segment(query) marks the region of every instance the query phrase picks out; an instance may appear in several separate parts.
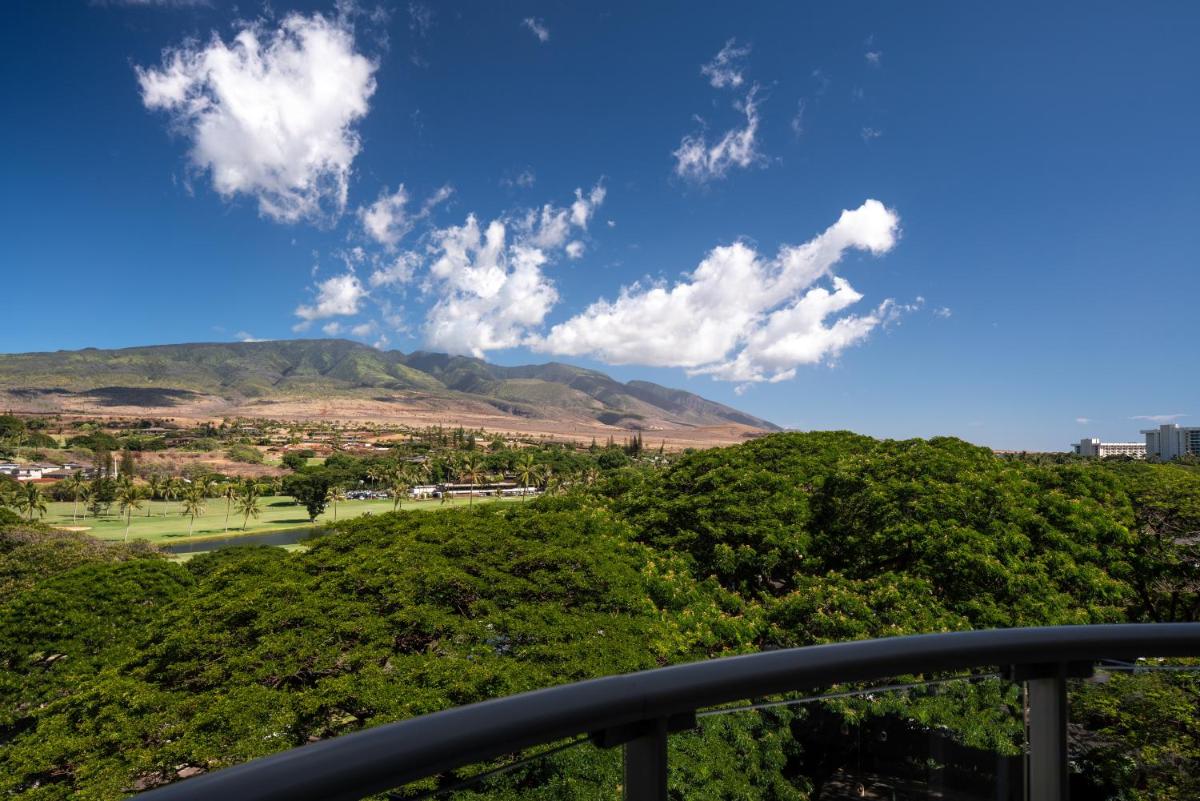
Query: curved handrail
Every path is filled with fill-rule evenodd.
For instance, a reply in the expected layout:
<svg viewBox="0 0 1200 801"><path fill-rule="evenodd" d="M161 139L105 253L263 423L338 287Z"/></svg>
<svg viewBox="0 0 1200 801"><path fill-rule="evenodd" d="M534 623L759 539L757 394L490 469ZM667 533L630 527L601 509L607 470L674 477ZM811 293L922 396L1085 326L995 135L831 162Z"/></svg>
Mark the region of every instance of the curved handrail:
<svg viewBox="0 0 1200 801"><path fill-rule="evenodd" d="M146 801L177 801L215 798L224 801L302 801L306 799L356 799L467 765L576 735L597 732L693 712L698 709L739 700L847 682L870 681L905 674L961 670L982 666L1011 666L1154 657L1200 656L1200 624L1124 624L983 630L907 636L804 647L716 659L563 685L458 707L329 739L152 790L138 796Z"/></svg>

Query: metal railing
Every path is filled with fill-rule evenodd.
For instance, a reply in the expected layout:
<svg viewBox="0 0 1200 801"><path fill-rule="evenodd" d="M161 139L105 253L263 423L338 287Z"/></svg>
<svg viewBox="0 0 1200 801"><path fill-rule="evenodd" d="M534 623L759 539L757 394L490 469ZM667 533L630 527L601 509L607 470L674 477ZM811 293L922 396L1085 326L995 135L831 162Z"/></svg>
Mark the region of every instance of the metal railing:
<svg viewBox="0 0 1200 801"><path fill-rule="evenodd" d="M991 666L1003 668L1012 680L1026 683L1029 704L1026 790L1030 801L1058 801L1067 797L1066 679L1089 674L1093 665L1104 660L1200 656L1200 624L1124 624L987 630L908 636L807 647L737 656L579 682L463 706L322 741L142 793L143 801L284 801L360 798L532 747L584 736L600 747L624 746L625 796L629 801L661 801L667 798L667 741L672 733L695 727L698 711L742 700L910 674L928 675Z"/></svg>

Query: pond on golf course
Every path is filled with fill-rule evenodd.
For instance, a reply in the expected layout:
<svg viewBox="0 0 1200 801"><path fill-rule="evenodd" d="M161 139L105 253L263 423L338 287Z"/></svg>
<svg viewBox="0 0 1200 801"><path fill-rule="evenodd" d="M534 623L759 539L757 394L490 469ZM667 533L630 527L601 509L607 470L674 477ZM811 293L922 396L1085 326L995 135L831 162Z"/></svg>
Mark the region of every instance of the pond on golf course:
<svg viewBox="0 0 1200 801"><path fill-rule="evenodd" d="M170 554L188 554L205 552L234 546L253 545L279 546L300 543L323 536L327 530L321 527L305 527L257 534L248 534L234 535L160 545L161 549Z"/></svg>

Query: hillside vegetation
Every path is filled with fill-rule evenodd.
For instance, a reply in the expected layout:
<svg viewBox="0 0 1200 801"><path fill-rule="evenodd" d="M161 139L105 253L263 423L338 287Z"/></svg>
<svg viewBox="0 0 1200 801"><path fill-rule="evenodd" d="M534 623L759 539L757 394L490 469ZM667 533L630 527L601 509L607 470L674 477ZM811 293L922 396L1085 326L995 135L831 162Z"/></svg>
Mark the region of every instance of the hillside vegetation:
<svg viewBox="0 0 1200 801"><path fill-rule="evenodd" d="M10 526L0 539L0 789L29 799L108 798L349 731L479 700L567 681L749 651L908 633L1045 624L1193 620L1200 616L1195 535L1200 529L1200 474L1188 467L1131 463L1039 463L1003 459L955 439L882 442L846 433L776 434L737 447L685 454L664 470L638 464L609 470L595 485L527 503L440 512L372 515L341 523L306 553L243 547L200 556L183 565L118 547L84 546L80 539ZM852 756L838 746L837 731L890 719L985 754L1014 755L1022 732L1016 688L992 680L935 694L912 693L712 718L672 747L673 798L814 799ZM1188 675L1158 673L1083 686L1073 695L1073 767L1095 798L1151 799L1195 797L1200 790L1200 684ZM584 799L608 797L620 781L618 753L575 750L501 777L468 794L491 798Z"/></svg>
<svg viewBox="0 0 1200 801"><path fill-rule="evenodd" d="M735 424L776 431L773 424L687 392L638 381L623 384L600 372L556 363L515 367L497 366L475 358L434 353L383 351L347 340L282 340L266 342L182 344L110 350L89 350L0 355L0 388L19 398L53 398L57 395L84 395L100 406L172 406L208 397L241 401L254 398L315 397L334 402L338 397L383 400L397 396L409 401L426 398L449 404L471 401L517 417L571 415L636 429L642 419L683 426Z"/></svg>

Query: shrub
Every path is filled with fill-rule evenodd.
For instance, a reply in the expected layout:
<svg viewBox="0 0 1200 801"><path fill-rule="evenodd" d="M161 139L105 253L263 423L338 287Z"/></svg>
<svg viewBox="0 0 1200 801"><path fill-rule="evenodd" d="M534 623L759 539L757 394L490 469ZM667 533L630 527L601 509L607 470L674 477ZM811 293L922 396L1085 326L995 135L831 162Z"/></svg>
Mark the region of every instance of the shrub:
<svg viewBox="0 0 1200 801"><path fill-rule="evenodd" d="M225 452L227 457L235 461L250 464L263 464L263 457L261 452L253 446L242 444L236 444L227 448Z"/></svg>

